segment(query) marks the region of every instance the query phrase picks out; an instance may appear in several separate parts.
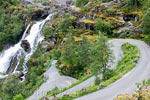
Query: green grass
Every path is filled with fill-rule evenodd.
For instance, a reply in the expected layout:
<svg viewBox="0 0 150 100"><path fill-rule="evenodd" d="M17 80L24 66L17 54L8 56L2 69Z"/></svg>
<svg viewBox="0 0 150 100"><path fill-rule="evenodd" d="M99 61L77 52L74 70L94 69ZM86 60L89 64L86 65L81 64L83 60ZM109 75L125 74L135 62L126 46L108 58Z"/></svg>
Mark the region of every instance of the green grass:
<svg viewBox="0 0 150 100"><path fill-rule="evenodd" d="M122 49L124 53L124 56L122 60L120 61L119 62L115 69L114 68L115 75L113 76L109 79L105 81L103 81L99 84L103 85L100 87L100 85L96 85L94 84L89 87L87 87L85 92L82 92L82 90L75 92L77 93L72 93L68 95L70 96L65 96L61 98L56 99L59 100L71 100L78 97L88 94L101 89L106 87L114 82L119 79L133 68L134 68L137 63L138 60L140 56L140 52L138 48L128 43L126 43L122 45Z"/></svg>

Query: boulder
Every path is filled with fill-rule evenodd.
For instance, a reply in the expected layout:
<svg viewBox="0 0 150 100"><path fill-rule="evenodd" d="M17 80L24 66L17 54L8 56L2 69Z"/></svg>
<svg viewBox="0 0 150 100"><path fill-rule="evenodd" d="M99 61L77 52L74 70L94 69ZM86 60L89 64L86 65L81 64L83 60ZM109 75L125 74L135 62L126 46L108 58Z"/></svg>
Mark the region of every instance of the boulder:
<svg viewBox="0 0 150 100"><path fill-rule="evenodd" d="M124 15L123 17L124 21L129 21L133 20L134 21L138 21L138 15L136 14L127 14L129 15Z"/></svg>
<svg viewBox="0 0 150 100"><path fill-rule="evenodd" d="M91 23L78 22L75 22L72 24L75 29L80 29L91 30L95 30L95 26L94 28L95 24Z"/></svg>
<svg viewBox="0 0 150 100"><path fill-rule="evenodd" d="M31 50L29 42L26 40L22 40L21 45L21 46L25 51L29 53L30 51L31 53Z"/></svg>
<svg viewBox="0 0 150 100"><path fill-rule="evenodd" d="M30 16L32 16L32 18L30 19L34 20L41 19L45 19L49 14L48 10L49 12L49 10L45 8L43 9L39 9L32 12L31 12Z"/></svg>
<svg viewBox="0 0 150 100"><path fill-rule="evenodd" d="M102 11L101 6L97 6L92 9L92 13L102 14Z"/></svg>

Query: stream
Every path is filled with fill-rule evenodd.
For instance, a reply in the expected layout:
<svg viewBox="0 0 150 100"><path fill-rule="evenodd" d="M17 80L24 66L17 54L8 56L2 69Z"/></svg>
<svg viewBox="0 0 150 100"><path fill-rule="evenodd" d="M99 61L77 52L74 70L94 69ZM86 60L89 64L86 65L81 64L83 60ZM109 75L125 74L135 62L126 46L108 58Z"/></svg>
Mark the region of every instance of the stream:
<svg viewBox="0 0 150 100"><path fill-rule="evenodd" d="M23 70L22 72L25 76L26 72L27 74L28 68L26 65L26 64L32 55L36 50L38 46L38 44L45 38L39 33L41 32L43 27L47 20L50 20L52 15L54 14L50 14L47 18L41 21L34 22L36 23L34 24L33 25L30 30L29 29L30 26L29 24L25 31L23 35L21 40L16 44L15 45L10 47L2 52L0 55L0 78L4 78L4 77L8 76L8 72L7 71L11 68L9 67L13 64L12 61L14 58L15 56L17 59L17 63L14 70L13 69L13 73L17 73L18 72L17 70L18 64L19 66L20 60L22 55L25 55L23 65L22 64ZM30 45L31 51L29 53L24 50L21 46L22 40L27 40ZM25 79L23 75L23 80ZM29 30L29 31L28 35L27 32Z"/></svg>

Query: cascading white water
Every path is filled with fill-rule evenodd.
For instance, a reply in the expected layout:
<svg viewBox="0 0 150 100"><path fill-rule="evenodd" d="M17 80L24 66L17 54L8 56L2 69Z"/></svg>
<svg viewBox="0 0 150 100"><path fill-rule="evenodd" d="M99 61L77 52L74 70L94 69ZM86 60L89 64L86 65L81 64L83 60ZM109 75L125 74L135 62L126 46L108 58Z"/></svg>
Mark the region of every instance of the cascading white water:
<svg viewBox="0 0 150 100"><path fill-rule="evenodd" d="M31 56L37 48L37 47L39 43L39 42L43 40L43 38L40 34L41 30L42 30L43 26L47 20L49 20L53 14L50 14L45 20L36 22L31 28L31 29L28 35L26 34L28 29L29 29L30 25L29 27L29 24L21 40L15 45L6 50L0 54L0 73L6 73L8 69L10 66L10 65L12 58L18 54L17 58L20 58L19 56L23 53L19 53L21 52L25 52L25 57L25 59L23 65L24 70L23 73L26 74L27 72L27 68L26 64L28 60L29 60ZM22 47L21 46L21 42L22 40L26 40L28 41L30 45L31 51L32 52L28 53L24 51ZM2 77L6 76L8 75L4 75L0 74L0 78L4 78ZM17 67L19 64L19 62L18 62L16 67L14 71L16 72ZM17 60L20 61L19 59Z"/></svg>

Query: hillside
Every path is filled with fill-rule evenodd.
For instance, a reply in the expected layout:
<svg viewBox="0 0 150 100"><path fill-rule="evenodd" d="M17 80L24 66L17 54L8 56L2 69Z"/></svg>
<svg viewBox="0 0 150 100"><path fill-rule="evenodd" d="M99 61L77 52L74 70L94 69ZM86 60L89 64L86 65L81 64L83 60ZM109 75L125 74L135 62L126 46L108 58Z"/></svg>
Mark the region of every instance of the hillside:
<svg viewBox="0 0 150 100"><path fill-rule="evenodd" d="M60 100L71 100L105 88L121 78L133 69L137 67L142 58L147 54L143 55L142 46L145 47L145 51L149 50L150 38L150 0L61 0L8 0L1 0L0 3L0 55L0 97L4 100L31 100L35 99L36 93L40 87L45 87L45 83L48 87L37 99L48 100L52 98ZM118 96L115 100L139 100L136 98L144 98L141 100L149 100L148 97L150 95L144 92L149 88L148 83L138 90L138 96L122 95ZM74 87L79 87L81 87L76 90L67 94L63 94L63 96L58 96L68 90L70 90ZM87 84L82 87L79 85L87 81ZM148 52L145 63L149 58ZM55 81L57 85L53 87ZM118 41L118 43L112 42L113 41ZM57 60L56 64L52 63ZM48 73L50 69L51 74ZM146 68L149 65L145 65ZM62 82L62 85L58 82ZM2 76L6 78L1 78Z"/></svg>

